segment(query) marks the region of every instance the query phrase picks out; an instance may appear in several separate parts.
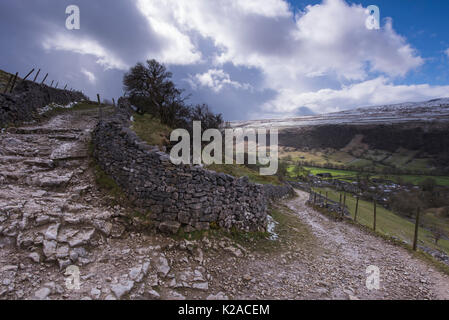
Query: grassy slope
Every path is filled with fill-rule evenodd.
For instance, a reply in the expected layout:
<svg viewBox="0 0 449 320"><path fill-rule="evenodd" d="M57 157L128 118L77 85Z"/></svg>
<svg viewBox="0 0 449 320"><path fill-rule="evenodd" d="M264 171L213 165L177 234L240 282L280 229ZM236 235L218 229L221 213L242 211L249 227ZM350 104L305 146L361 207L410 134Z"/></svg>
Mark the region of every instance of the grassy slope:
<svg viewBox="0 0 449 320"><path fill-rule="evenodd" d="M171 128L161 123L159 119L155 118L148 114L144 115L134 114L134 123L132 124L132 128L140 138L148 143L148 144L162 147L168 143L170 134L172 130Z"/></svg>
<svg viewBox="0 0 449 320"><path fill-rule="evenodd" d="M439 176L417 175L372 175L371 178L384 178L392 181L396 181L400 178L404 180L406 183L410 183L416 185L420 184L423 181L428 178L434 178L438 185L445 186L449 186L449 177L445 176ZM346 170L326 169L320 168L306 167L304 168L308 170L315 175L321 173L331 173L334 178L339 178L343 180L350 181L355 179L357 175L357 171ZM294 166L290 166L289 169L290 173L294 171ZM294 177L294 175L291 176Z"/></svg>
<svg viewBox="0 0 449 320"><path fill-rule="evenodd" d="M386 167L418 171L425 173L429 172L433 169L429 164L431 159L423 155L416 151L407 150L402 148L393 153L381 150L368 150L360 148L356 148L351 151L345 149L339 150L321 150L301 151L290 148L280 147L280 154L281 158L290 158L295 165L299 161L306 161L317 166L325 166L328 164L335 166L344 166L347 170L362 168L367 168L374 169L379 172Z"/></svg>
<svg viewBox="0 0 449 320"><path fill-rule="evenodd" d="M414 232L414 223L382 207L378 206L377 209L377 231L385 235L399 238L410 244L413 242ZM360 200L357 221L363 225L372 228L373 226L373 203L371 202ZM449 241L442 239L437 247L432 240L431 234L428 230L421 228L419 230L419 236L420 244L423 244L428 247L444 251L449 254ZM317 188L315 191L328 192L328 197L333 200L339 202L339 192L326 188ZM356 202L355 198L347 194L347 199L346 203L351 213L352 218L354 219Z"/></svg>

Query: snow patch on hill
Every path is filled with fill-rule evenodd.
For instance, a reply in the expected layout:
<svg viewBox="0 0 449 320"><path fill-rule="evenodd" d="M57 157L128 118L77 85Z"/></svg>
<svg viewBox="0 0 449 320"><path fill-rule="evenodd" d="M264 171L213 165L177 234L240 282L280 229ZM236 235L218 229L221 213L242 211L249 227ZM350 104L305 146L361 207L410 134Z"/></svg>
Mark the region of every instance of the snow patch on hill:
<svg viewBox="0 0 449 320"><path fill-rule="evenodd" d="M449 121L449 98L443 98L441 99L436 99L424 102L410 102L391 105L386 105L370 107L366 107L333 113L314 116L308 116L284 119L256 120L231 122L231 127L238 128L253 128L257 127L272 128L270 127L283 128L331 124L384 124L410 122L418 122Z"/></svg>

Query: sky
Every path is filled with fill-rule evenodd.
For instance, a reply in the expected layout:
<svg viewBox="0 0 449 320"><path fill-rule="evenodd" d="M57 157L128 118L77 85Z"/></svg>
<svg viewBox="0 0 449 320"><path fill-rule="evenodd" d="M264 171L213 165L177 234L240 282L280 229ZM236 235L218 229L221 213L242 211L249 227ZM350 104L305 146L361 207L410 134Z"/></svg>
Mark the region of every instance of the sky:
<svg viewBox="0 0 449 320"><path fill-rule="evenodd" d="M172 73L174 81L190 95L190 104L207 103L214 112L223 114L225 120L241 120L290 117L334 112L358 107L414 101L420 101L449 96L449 18L449 1L443 0L325 0L321 1L283 0L2 0L0 4L0 69L23 76L33 68L40 68L42 77L48 72L49 79L82 91L93 99L99 94L106 99L117 98L123 95L122 77L134 64L154 58L165 64ZM75 4L80 8L80 30L66 29L66 7ZM375 4L380 10L380 24L378 29L368 28L365 23L369 17L366 8Z"/></svg>

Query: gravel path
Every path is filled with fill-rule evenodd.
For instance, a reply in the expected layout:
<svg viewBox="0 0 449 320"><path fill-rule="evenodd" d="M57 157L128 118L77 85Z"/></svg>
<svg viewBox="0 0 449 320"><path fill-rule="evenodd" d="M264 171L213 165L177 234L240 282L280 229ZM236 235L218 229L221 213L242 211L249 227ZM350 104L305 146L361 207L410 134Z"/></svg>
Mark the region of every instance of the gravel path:
<svg viewBox="0 0 449 320"><path fill-rule="evenodd" d="M298 197L288 202L288 207L305 223L310 227L314 235L318 238L319 244L323 252L318 265L318 271L329 290L329 298L341 297L341 289L352 296L362 299L449 299L449 280L447 276L437 271L426 263L414 257L405 249L389 243L382 239L372 235L357 227L344 222L337 222L305 205L309 194L297 190ZM366 286L366 269L370 266L377 266L380 271L380 290L368 290Z"/></svg>

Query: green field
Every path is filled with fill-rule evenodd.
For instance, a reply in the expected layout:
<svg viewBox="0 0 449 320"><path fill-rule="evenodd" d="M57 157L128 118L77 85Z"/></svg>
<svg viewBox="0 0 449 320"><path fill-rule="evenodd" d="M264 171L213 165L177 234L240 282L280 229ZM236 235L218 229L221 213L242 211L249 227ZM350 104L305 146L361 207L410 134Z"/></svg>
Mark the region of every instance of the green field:
<svg viewBox="0 0 449 320"><path fill-rule="evenodd" d="M431 174L436 168L431 165L432 162L429 156L416 151L400 148L394 152L379 150L370 150L362 144L358 143L352 143L346 147L340 150L328 149L314 149L306 151L299 150L287 147L281 147L279 151L282 159L287 161L292 165L301 162L304 166L319 167L335 167L347 170L359 170L363 168L366 171L381 173L386 169L395 170L401 170L413 174Z"/></svg>
<svg viewBox="0 0 449 320"><path fill-rule="evenodd" d="M415 223L397 215L390 211L378 205L377 210L377 232L387 236L399 238L411 245L413 242ZM436 246L433 240L430 231L420 227L419 230L419 244L423 245L427 247L440 250L449 254L449 241L442 238ZM357 221L359 223L370 228L373 227L374 216L373 203L371 202L360 200ZM316 192L322 192L323 196L328 191L328 198L338 202L341 194L329 188L315 188ZM347 195L346 203L353 219L355 215L356 199L350 195Z"/></svg>
<svg viewBox="0 0 449 320"><path fill-rule="evenodd" d="M309 171L313 174L316 175L322 173L328 173L332 174L333 177L340 177L348 179L351 178L356 178L358 172L354 171L344 170L328 169L318 168L308 167L304 167L305 169Z"/></svg>
<svg viewBox="0 0 449 320"><path fill-rule="evenodd" d="M398 181L399 178L402 178L405 182L415 184L413 185L418 185L426 179L431 178L435 180L437 184L437 185L449 187L449 177L445 176L436 176L416 175L387 175L383 177L393 181Z"/></svg>
<svg viewBox="0 0 449 320"><path fill-rule="evenodd" d="M374 174L369 177L374 178L389 180L397 182L402 179L406 183L410 183L414 185L418 185L426 179L431 178L435 180L437 185L449 187L449 176L441 176L419 175L384 175ZM308 167L304 167L304 169L309 170L311 174L316 175L322 173L328 173L332 174L333 178L349 181L352 181L356 179L358 173L357 171L343 170L331 169ZM288 171L293 179L296 177L294 173L295 166L289 166Z"/></svg>
<svg viewBox="0 0 449 320"><path fill-rule="evenodd" d="M307 167L303 167L303 168L311 173L311 174L316 175L322 173L328 173L332 174L333 178L339 179L342 180L351 181L356 179L357 173L356 171L348 171L344 170L328 169L319 168ZM296 166L289 166L287 170L291 178L296 178L295 170Z"/></svg>

